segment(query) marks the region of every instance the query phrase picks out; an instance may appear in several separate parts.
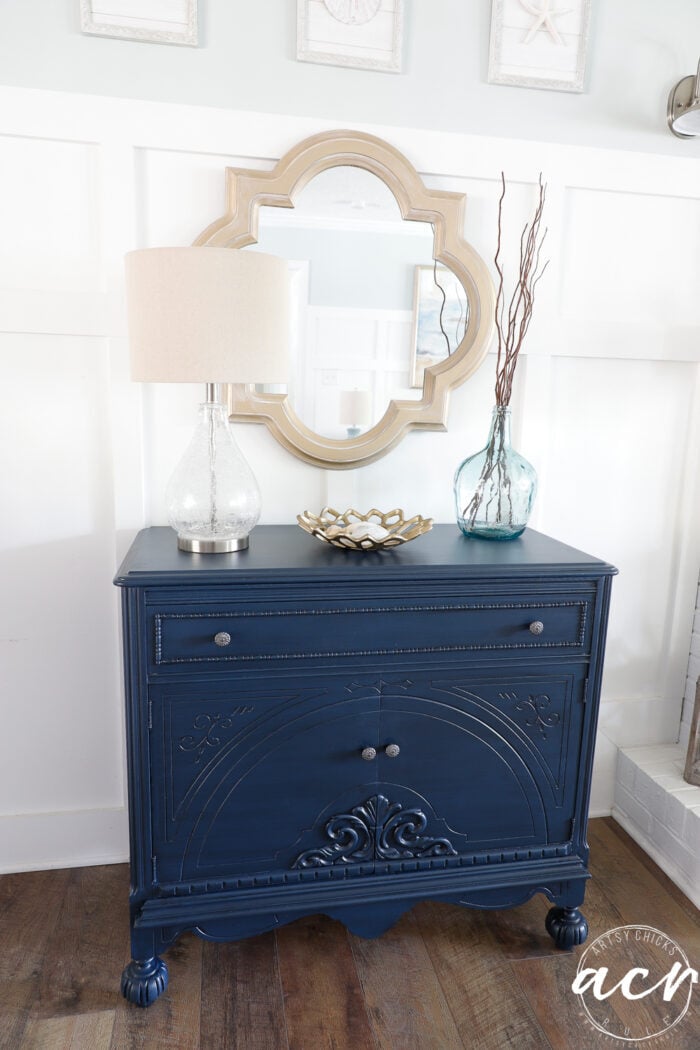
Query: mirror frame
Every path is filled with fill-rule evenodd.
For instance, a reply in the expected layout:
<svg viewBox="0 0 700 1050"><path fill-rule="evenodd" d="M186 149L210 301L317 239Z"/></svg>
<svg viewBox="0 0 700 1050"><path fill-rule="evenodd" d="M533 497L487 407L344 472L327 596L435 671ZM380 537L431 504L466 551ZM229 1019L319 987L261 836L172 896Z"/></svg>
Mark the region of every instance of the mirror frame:
<svg viewBox="0 0 700 1050"><path fill-rule="evenodd" d="M278 441L294 455L311 464L325 468L348 469L375 461L395 446L409 429L446 430L450 390L470 377L487 354L494 327L495 289L484 260L462 237L466 196L460 193L428 189L412 165L399 151L377 137L354 131L341 130L321 133L306 139L287 152L270 172L228 167L226 171L227 212L198 235L194 245L241 248L257 241L260 206L293 208L296 196L315 175L338 166L357 166L379 177L392 192L404 220L433 224L433 258L455 272L464 287L469 303L469 321L464 338L449 358L425 369L421 400L391 400L382 418L362 435L344 439L327 438L311 430L295 414L286 394L257 392L253 386L229 384L226 392L231 419L266 424Z"/></svg>

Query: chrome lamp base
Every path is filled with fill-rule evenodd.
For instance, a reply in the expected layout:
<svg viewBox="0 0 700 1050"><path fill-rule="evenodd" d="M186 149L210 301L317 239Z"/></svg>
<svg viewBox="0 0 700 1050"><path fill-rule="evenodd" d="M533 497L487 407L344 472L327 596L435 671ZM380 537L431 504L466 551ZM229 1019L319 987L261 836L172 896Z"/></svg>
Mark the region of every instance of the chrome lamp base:
<svg viewBox="0 0 700 1050"><path fill-rule="evenodd" d="M249 540L248 536L240 538L220 539L194 539L178 536L177 544L179 549L188 552L207 554L228 553L247 549L249 545Z"/></svg>

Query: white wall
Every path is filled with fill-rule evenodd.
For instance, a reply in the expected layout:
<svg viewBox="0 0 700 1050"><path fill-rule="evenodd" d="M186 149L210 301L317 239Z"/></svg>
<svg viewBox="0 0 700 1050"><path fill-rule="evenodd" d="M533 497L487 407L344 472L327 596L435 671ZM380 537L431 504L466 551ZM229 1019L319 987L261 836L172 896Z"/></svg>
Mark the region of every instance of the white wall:
<svg viewBox="0 0 700 1050"><path fill-rule="evenodd" d="M620 151L507 137L498 99L505 90L545 121L548 106L561 107L557 136L593 98L487 87L500 137L423 130L433 122L425 106L410 109L411 84L402 78L305 66L303 76L291 60L288 41L267 39L279 62L287 61L296 89L276 93L276 112L251 114L245 104L273 108L267 84L256 81L238 111L69 94L73 76L93 92L124 91L130 61L147 52L160 77L177 49L84 38L66 31L66 4L10 3L3 10L4 29L25 31L32 7L38 36L50 31L56 57L47 56L47 78L60 92L0 87L0 349L4 394L0 425L0 489L5 509L0 539L3 589L0 612L3 732L0 736L0 870L119 860L127 855L117 598L110 580L134 533L144 524L162 523L164 483L190 434L198 389L130 384L123 316L122 256L133 246L188 243L223 210L223 170L226 163L265 168L303 136L346 123L382 136L405 153L430 185L468 193L466 235L490 262L493 256L499 171L508 173L514 229L528 212L538 171L548 179L549 265L521 366L514 406L516 443L539 470L541 485L532 525L617 564L592 812L610 812L616 748L677 739L700 561L699 423L700 154L697 142L680 143L646 125L647 153L635 153L614 105L608 120L622 135ZM493 397L492 358L452 397L448 433L411 433L389 456L357 472L319 472L286 454L262 427L239 425L236 433L263 487L265 521L292 522L299 510L330 504L395 506L452 522L451 477L458 462L483 443ZM26 75L34 86L45 83L37 56L28 55ZM370 124L369 78L382 86L373 102L384 124ZM301 75L316 84L315 101L298 92ZM319 116L323 87L338 110ZM666 16L658 14L654 40L665 40ZM143 89L144 68L134 66L134 95ZM284 106L288 97L308 115L290 117ZM685 55L673 77L689 72L696 61ZM206 16L224 18L224 4L211 3ZM606 126L599 109L591 124L605 138ZM2 75L21 75L14 57ZM189 75L191 97L205 90ZM115 54L127 56L117 81ZM436 79L432 99L443 97Z"/></svg>

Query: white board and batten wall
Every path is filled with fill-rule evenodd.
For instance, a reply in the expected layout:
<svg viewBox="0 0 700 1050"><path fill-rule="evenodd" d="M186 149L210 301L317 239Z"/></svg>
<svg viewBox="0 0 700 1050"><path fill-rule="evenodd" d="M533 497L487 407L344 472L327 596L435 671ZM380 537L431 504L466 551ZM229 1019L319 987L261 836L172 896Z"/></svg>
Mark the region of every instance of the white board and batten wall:
<svg viewBox="0 0 700 1050"><path fill-rule="evenodd" d="M118 596L110 580L138 528L164 522L163 493L166 480L190 435L199 389L130 383L123 300L122 255L136 246L189 244L224 209L224 167L229 164L265 169L301 138L336 125L324 120L0 87L0 343L3 401L0 425L3 513L0 661L3 671L3 731L0 735L0 871L124 860L127 852ZM542 283L514 400L515 443L537 468L541 485L531 525L617 565L592 806L594 815L611 812L616 747L677 740L700 558L700 296L700 185L697 159L361 124L405 153L430 186L467 193L466 236L489 261L493 258L500 170L508 173L512 228L517 229L529 211L539 171L547 177L548 272ZM265 522L294 522L297 512L325 504L394 507L452 522L452 475L461 458L483 445L493 398L494 359L491 354L474 378L452 395L447 433L412 432L388 456L358 471L324 472L289 456L262 426L237 425L237 436L262 486Z"/></svg>

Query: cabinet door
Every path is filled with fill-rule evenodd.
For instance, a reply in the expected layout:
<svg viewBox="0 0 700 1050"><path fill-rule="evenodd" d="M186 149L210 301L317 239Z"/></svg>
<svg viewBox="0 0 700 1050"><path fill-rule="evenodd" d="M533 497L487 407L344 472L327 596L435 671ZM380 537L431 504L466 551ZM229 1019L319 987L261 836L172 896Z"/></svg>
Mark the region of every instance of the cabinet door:
<svg viewBox="0 0 700 1050"><path fill-rule="evenodd" d="M512 673L476 677L474 672L452 673L447 677L413 676L399 687L386 687L382 692L377 786L380 793L402 806L424 809L435 832L446 838L457 853L514 849L565 842L571 838L577 788L585 687L581 671L572 669L544 675Z"/></svg>
<svg viewBox="0 0 700 1050"><path fill-rule="evenodd" d="M152 688L151 742L153 841L159 883L291 870L309 844L304 837L327 808L336 813L375 793L377 762L362 760L362 749L377 742L379 727L379 700L376 693L354 696L345 681L335 678L306 677L270 679L252 677L214 684L160 686Z"/></svg>
<svg viewBox="0 0 700 1050"><path fill-rule="evenodd" d="M459 858L494 860L530 856L531 850L554 849L571 840L577 798L585 684L581 669L564 667L556 673L510 672L444 672L444 676L420 672L406 677L358 675L344 688L361 706L376 695L380 700L374 781L351 786L340 799L330 781L327 802L302 840L304 847L293 866L338 869L369 858L369 844L374 841L374 872L398 872L460 863Z"/></svg>
<svg viewBox="0 0 700 1050"><path fill-rule="evenodd" d="M153 844L159 883L251 877L302 877L305 869L325 868L329 876L368 873L386 862L418 862L492 851L498 853L568 842L575 811L583 718L584 680L581 668L563 667L556 672L421 672L383 678L367 674L276 678L248 676L209 684L153 687L150 741ZM370 762L361 757L368 746L378 753Z"/></svg>

